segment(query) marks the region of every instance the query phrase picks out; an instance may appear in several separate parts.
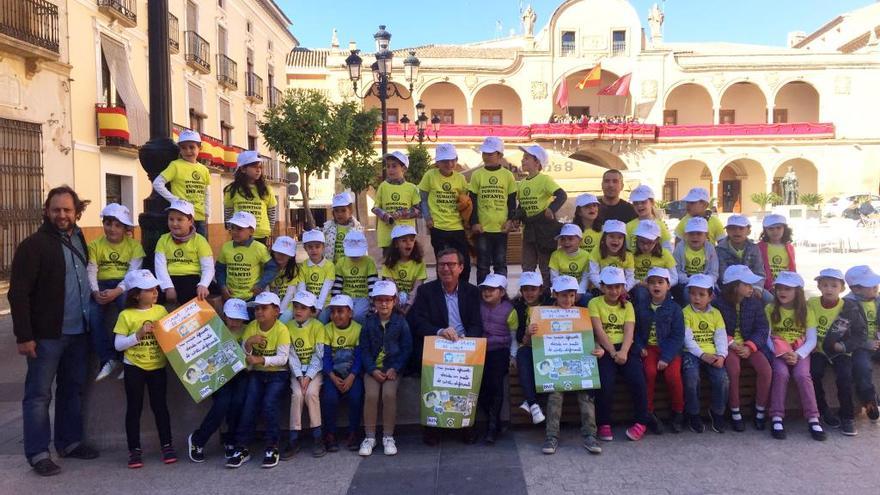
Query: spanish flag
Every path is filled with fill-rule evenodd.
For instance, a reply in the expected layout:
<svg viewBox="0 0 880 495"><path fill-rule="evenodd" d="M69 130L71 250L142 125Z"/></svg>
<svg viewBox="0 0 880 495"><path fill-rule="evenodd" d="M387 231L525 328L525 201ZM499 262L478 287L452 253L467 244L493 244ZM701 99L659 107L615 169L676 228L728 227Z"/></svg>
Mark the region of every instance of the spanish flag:
<svg viewBox="0 0 880 495"><path fill-rule="evenodd" d="M585 89L587 87L598 87L601 82L601 64L597 64L596 66L592 68L582 80L577 84L577 88L581 90Z"/></svg>

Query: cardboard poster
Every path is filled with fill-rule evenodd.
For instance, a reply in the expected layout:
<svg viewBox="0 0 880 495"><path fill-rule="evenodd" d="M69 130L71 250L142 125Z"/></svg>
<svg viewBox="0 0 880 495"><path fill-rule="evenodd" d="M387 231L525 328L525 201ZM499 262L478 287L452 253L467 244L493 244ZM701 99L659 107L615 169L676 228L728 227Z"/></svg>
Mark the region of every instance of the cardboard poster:
<svg viewBox="0 0 880 495"><path fill-rule="evenodd" d="M420 419L422 425L444 428L460 428L473 426L477 409L477 401L482 377L486 351L486 338L464 338L454 342L438 337L425 337L421 378L420 401Z"/></svg>
<svg viewBox="0 0 880 495"><path fill-rule="evenodd" d="M246 368L244 353L234 337L212 307L207 302L194 299L187 302L158 322L158 329L153 333L179 379L195 402L200 402L232 379L234 375Z"/></svg>
<svg viewBox="0 0 880 495"><path fill-rule="evenodd" d="M556 307L540 306L531 309L530 322L538 324L538 331L532 338L533 358L536 390L540 393L559 392L594 389L600 388L600 384L597 358L590 353L596 348L588 309L579 307L566 309Z"/></svg>

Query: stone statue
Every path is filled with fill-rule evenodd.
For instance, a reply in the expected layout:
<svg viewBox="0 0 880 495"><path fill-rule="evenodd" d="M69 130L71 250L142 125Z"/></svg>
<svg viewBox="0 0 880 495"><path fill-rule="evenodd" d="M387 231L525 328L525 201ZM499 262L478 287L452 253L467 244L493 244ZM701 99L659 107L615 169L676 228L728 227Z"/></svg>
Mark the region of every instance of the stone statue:
<svg viewBox="0 0 880 495"><path fill-rule="evenodd" d="M338 33L336 28L332 29L331 46L333 48L338 48L339 44Z"/></svg>
<svg viewBox="0 0 880 495"><path fill-rule="evenodd" d="M534 33L534 28L537 17L535 12L529 3L522 15L522 22L524 35L527 37L533 37Z"/></svg>
<svg viewBox="0 0 880 495"><path fill-rule="evenodd" d="M783 203L787 205L794 205L799 203L799 188L798 179L794 171L792 166L788 166L788 170L781 180L781 182L783 193Z"/></svg>
<svg viewBox="0 0 880 495"><path fill-rule="evenodd" d="M656 2L655 2L650 10L648 18L651 35L651 39L652 43L658 43L663 40L662 25L664 21L665 15Z"/></svg>

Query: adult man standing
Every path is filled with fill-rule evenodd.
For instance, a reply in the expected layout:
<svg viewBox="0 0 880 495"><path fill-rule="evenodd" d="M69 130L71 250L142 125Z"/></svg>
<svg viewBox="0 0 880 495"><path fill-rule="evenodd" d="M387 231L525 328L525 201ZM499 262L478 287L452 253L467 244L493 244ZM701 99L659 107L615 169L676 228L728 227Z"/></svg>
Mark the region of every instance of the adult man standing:
<svg viewBox="0 0 880 495"><path fill-rule="evenodd" d="M60 186L49 191L44 207L42 226L20 244L13 258L8 296L19 354L27 357L27 370L23 403L24 443L26 457L36 473L43 476L58 474L61 468L52 461L49 452L50 429L49 406L52 396L52 383L56 381L54 445L59 457L90 459L98 457L97 451L83 443L82 393L87 374L88 359L87 312L90 290L86 269L87 261L86 242L76 224L86 205L69 186Z"/></svg>
<svg viewBox="0 0 880 495"><path fill-rule="evenodd" d="M477 260L477 285L481 284L488 274L491 265L493 273L507 276L507 242L511 219L516 206L517 184L512 172L502 166L504 144L500 138L492 136L486 138L480 148L485 166L474 171L469 184L469 194L474 207L470 222L472 231L476 238Z"/></svg>
<svg viewBox="0 0 880 495"><path fill-rule="evenodd" d="M598 216L595 225L600 229L606 219L615 219L620 221L626 223L638 217L632 204L620 198L620 194L623 189L623 174L618 170L614 169L610 169L604 172L602 179L602 188L603 194L599 199L600 204Z"/></svg>
<svg viewBox="0 0 880 495"><path fill-rule="evenodd" d="M415 303L409 312L408 319L414 336L413 349L414 356L421 357L424 344L424 337L435 335L453 341L463 337L483 337L483 328L480 310L480 292L477 287L459 278L463 269L464 261L462 255L456 249L446 248L439 253L437 259L437 269L438 279L423 284L418 289ZM425 427L423 439L425 443L432 446L439 443L439 429ZM472 427L463 430L465 442L471 443L476 440L476 435Z"/></svg>

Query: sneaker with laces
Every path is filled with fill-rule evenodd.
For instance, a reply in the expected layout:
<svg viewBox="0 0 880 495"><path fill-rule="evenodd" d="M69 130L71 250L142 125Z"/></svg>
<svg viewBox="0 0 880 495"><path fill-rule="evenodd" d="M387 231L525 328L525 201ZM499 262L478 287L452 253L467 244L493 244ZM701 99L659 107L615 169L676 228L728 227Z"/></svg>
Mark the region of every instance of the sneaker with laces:
<svg viewBox="0 0 880 495"><path fill-rule="evenodd" d="M119 364L119 361L115 360L110 360L103 364L98 373L95 379L95 382L99 382L110 376L115 370Z"/></svg>
<svg viewBox="0 0 880 495"><path fill-rule="evenodd" d="M143 455L141 449L134 449L129 451L128 464L128 468L135 469L143 467Z"/></svg>
<svg viewBox="0 0 880 495"><path fill-rule="evenodd" d="M168 444L161 447L161 457L164 464L172 464L177 462L178 458L175 450L171 444Z"/></svg>
<svg viewBox="0 0 880 495"><path fill-rule="evenodd" d="M228 468L233 468L233 469L241 467L245 463L249 461L250 459L249 451L245 448L236 448L232 455L226 462L225 466Z"/></svg>
<svg viewBox="0 0 880 495"><path fill-rule="evenodd" d="M583 447L591 454L597 455L602 453L602 449L596 437L592 435L586 435L583 440Z"/></svg>
<svg viewBox="0 0 880 495"><path fill-rule="evenodd" d="M267 469L272 468L278 465L280 459L278 447L267 447L264 453L264 457L262 461L261 467Z"/></svg>
<svg viewBox="0 0 880 495"><path fill-rule="evenodd" d="M523 401L519 406L520 409L524 410L527 414L531 414L530 407L530 406L527 401Z"/></svg>
<svg viewBox="0 0 880 495"><path fill-rule="evenodd" d="M701 416L698 414L689 414L688 417L688 427L695 433L703 433L704 429L704 425Z"/></svg>
<svg viewBox="0 0 880 495"><path fill-rule="evenodd" d="M855 436L858 434L855 425L855 421L852 419L841 419L841 425L840 429L842 434L846 436Z"/></svg>
<svg viewBox="0 0 880 495"><path fill-rule="evenodd" d="M828 436L817 419L809 422L809 426L810 434L813 440L820 441L825 441Z"/></svg>
<svg viewBox="0 0 880 495"><path fill-rule="evenodd" d="M366 457L371 455L376 444L375 438L371 438L367 437L361 443L358 452L360 456Z"/></svg>
<svg viewBox="0 0 880 495"><path fill-rule="evenodd" d="M236 450L234 445L232 444L224 444L224 457L227 461L228 460L234 455Z"/></svg>
<svg viewBox="0 0 880 495"><path fill-rule="evenodd" d="M872 423L876 423L880 422L880 409L878 409L878 404L876 400L872 400L865 404L865 411L867 416Z"/></svg>
<svg viewBox="0 0 880 495"><path fill-rule="evenodd" d="M205 461L204 448L201 446L196 445L193 441L193 437L194 433L191 433L187 438L189 457L191 461L197 463L201 463Z"/></svg>
<svg viewBox="0 0 880 495"><path fill-rule="evenodd" d="M542 453L549 455L555 454L558 446L558 439L555 437L547 437L544 442L542 446Z"/></svg>
<svg viewBox="0 0 880 495"><path fill-rule="evenodd" d="M641 440L644 436L647 429L645 425L640 423L634 423L631 427L627 428L625 433L628 439L632 441L637 441Z"/></svg>
<svg viewBox="0 0 880 495"><path fill-rule="evenodd" d="M384 455L389 456L397 455L398 451L394 438L391 436L384 436L382 441L383 445L383 451Z"/></svg>
<svg viewBox="0 0 880 495"><path fill-rule="evenodd" d="M545 420L545 416L542 411L539 405L536 403L531 405L528 409L532 419L533 424L539 424Z"/></svg>
<svg viewBox="0 0 880 495"><path fill-rule="evenodd" d="M607 442L613 441L613 434L610 425L600 425L598 428L598 439L604 441L609 441Z"/></svg>
<svg viewBox="0 0 880 495"><path fill-rule="evenodd" d="M710 422L712 430L717 433L725 433L725 420L723 414L717 414L710 410Z"/></svg>

